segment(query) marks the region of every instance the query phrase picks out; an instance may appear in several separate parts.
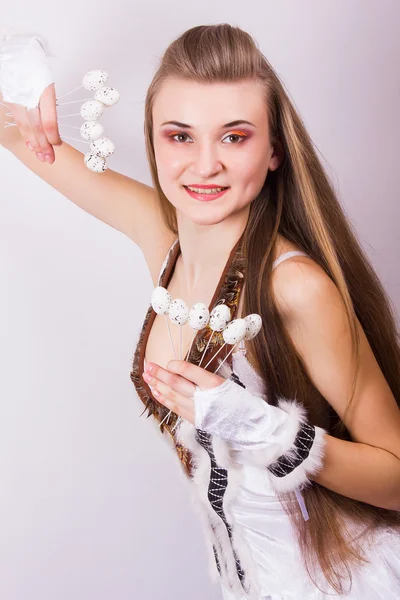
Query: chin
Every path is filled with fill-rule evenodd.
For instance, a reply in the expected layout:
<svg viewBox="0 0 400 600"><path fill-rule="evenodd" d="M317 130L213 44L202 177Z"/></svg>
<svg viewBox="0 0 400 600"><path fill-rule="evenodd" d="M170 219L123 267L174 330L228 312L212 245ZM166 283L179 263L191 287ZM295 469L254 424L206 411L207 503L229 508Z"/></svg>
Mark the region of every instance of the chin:
<svg viewBox="0 0 400 600"><path fill-rule="evenodd" d="M228 218L232 214L230 213L226 214L221 211L214 211L208 210L206 211L196 211L196 213L186 214L186 218L192 222L197 225L204 226L209 226L216 225L222 222Z"/></svg>

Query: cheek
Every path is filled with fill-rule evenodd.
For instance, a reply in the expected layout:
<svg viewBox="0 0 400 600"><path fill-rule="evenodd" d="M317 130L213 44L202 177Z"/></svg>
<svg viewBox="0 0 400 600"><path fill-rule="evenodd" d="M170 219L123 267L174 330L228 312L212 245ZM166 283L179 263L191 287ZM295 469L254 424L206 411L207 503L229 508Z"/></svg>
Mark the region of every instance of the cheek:
<svg viewBox="0 0 400 600"><path fill-rule="evenodd" d="M172 197L174 192L176 192L177 181L182 180L182 173L184 169L180 160L175 156L171 158L171 153L163 152L157 155L157 168L160 185L163 191L168 198Z"/></svg>
<svg viewBox="0 0 400 600"><path fill-rule="evenodd" d="M264 183L268 167L268 158L266 154L258 154L255 152L236 164L234 170L235 176L235 180L239 183L242 188L251 192L255 190L259 191Z"/></svg>
<svg viewBox="0 0 400 600"><path fill-rule="evenodd" d="M171 152L169 152L166 144L162 143L154 146L158 177L160 185L165 195L169 198L171 197L171 190L173 189L174 181L176 187L176 179L180 177L181 170L179 158Z"/></svg>
<svg viewBox="0 0 400 600"><path fill-rule="evenodd" d="M171 151L171 146L164 140L154 146L157 165L159 173L163 173L166 178L173 176L179 169L183 162L182 157L179 156L179 153Z"/></svg>

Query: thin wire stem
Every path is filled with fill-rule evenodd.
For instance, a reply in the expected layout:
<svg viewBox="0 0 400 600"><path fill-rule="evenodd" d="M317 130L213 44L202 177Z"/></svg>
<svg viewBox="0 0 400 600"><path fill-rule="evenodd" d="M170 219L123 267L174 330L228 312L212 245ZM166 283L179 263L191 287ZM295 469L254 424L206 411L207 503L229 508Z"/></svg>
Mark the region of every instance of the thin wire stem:
<svg viewBox="0 0 400 600"><path fill-rule="evenodd" d="M180 415L177 420L175 425L174 426L171 430L172 431L176 430L175 429L182 419L182 418Z"/></svg>
<svg viewBox="0 0 400 600"><path fill-rule="evenodd" d="M220 364L214 373L217 373L218 371L230 355L233 351L238 342L235 344L234 344L232 348L224 359Z"/></svg>
<svg viewBox="0 0 400 600"><path fill-rule="evenodd" d="M81 85L66 93L58 97L57 96L57 101L58 100L65 97L82 88L84 86L82 85Z"/></svg>
<svg viewBox="0 0 400 600"><path fill-rule="evenodd" d="M165 419L169 418L170 415L172 411L170 410L161 422L159 426L160 428L161 426L165 420Z"/></svg>
<svg viewBox="0 0 400 600"><path fill-rule="evenodd" d="M64 103L60 103L56 102L57 107L58 106L62 106L67 105L72 103L85 102L89 100L93 100L94 98L92 97L90 98L80 100L70 101Z"/></svg>
<svg viewBox="0 0 400 600"><path fill-rule="evenodd" d="M175 360L176 358L176 354L173 342L171 333L170 324L167 314L165 316L167 324L168 331L171 344L174 356Z"/></svg>
<svg viewBox="0 0 400 600"><path fill-rule="evenodd" d="M73 116L80 116L80 113L72 113L74 114L64 115L59 115L57 118L57 120L61 118L65 118Z"/></svg>
<svg viewBox="0 0 400 600"><path fill-rule="evenodd" d="M214 334L214 330L213 330L211 335L206 346L204 350L200 361L198 366L201 366L201 364L203 360L205 354L209 346L211 340Z"/></svg>
<svg viewBox="0 0 400 600"><path fill-rule="evenodd" d="M70 136L60 136L62 140L63 139L68 139L79 142L86 144L90 144L91 143L82 139L75 138Z"/></svg>
<svg viewBox="0 0 400 600"><path fill-rule="evenodd" d="M188 358L190 354L193 344L195 338L197 333L197 331L195 331L195 332L192 339L190 347L185 357L185 361L189 359Z"/></svg>
<svg viewBox="0 0 400 600"><path fill-rule="evenodd" d="M204 369L207 369L208 365L214 360L219 353L223 349L226 344L226 341L217 352L209 361L205 366Z"/></svg>

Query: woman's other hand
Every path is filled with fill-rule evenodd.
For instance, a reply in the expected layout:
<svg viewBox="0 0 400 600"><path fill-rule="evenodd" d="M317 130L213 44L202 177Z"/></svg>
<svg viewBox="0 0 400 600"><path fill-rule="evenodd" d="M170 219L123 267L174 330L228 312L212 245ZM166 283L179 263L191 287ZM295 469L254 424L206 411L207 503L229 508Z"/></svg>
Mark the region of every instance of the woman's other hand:
<svg viewBox="0 0 400 600"><path fill-rule="evenodd" d="M147 364L143 377L151 389L152 393L157 400L172 411L193 424L196 424L195 413L195 404L193 399L193 395L196 389L207 390L216 388L227 380L198 366L186 361L171 360L165 369L159 365L152 363Z"/></svg>

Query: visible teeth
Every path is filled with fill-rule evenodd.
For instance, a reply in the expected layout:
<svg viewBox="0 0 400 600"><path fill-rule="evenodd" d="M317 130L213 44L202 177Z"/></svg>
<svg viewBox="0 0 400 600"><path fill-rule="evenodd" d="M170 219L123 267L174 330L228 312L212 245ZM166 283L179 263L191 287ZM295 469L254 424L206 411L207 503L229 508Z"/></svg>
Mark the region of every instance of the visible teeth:
<svg viewBox="0 0 400 600"><path fill-rule="evenodd" d="M188 189L197 193L201 193L210 194L217 193L225 189L226 188L214 188L208 189L189 187L191 186L185 186L189 188Z"/></svg>

